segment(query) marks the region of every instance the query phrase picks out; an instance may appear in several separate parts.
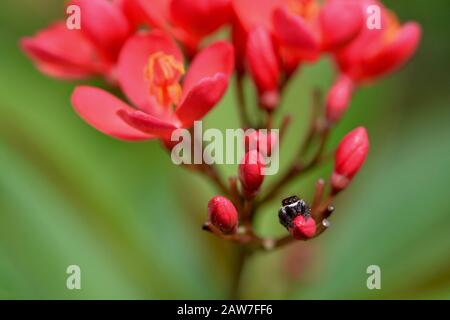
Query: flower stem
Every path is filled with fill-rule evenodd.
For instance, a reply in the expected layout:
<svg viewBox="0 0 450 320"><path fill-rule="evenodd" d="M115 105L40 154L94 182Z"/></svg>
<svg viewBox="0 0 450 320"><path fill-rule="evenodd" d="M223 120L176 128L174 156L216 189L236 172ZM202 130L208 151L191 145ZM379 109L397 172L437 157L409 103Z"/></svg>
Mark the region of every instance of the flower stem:
<svg viewBox="0 0 450 320"><path fill-rule="evenodd" d="M247 109L244 91L243 82L243 75L239 73L238 72L236 79L236 83L237 105L241 122L241 125L243 129L251 127L251 124L247 113Z"/></svg>
<svg viewBox="0 0 450 320"><path fill-rule="evenodd" d="M236 249L237 253L236 254L236 259L233 274L233 280L231 285L230 296L229 295L230 300L237 300L241 298L240 293L242 278L246 262L249 256L248 252L245 247L237 246Z"/></svg>

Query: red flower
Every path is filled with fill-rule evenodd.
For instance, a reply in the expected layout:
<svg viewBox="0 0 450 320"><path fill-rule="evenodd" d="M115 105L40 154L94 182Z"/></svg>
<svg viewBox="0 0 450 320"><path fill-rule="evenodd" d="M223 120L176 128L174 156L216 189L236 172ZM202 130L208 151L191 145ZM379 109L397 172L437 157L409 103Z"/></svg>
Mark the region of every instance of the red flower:
<svg viewBox="0 0 450 320"><path fill-rule="evenodd" d="M251 0L232 0L233 6L236 18L233 25L233 37L236 47L241 59L246 57L251 73L260 93L265 91L274 92L274 84L278 84L282 67L288 75L295 70L302 59L311 58L316 58L318 54L318 42L310 43L312 38L316 39L312 28L302 33L293 34L290 22L290 9L295 10L299 15L306 14L313 11L309 9L316 5L315 1L290 0L260 0L257 4ZM263 78L262 74L265 69L270 70L271 79ZM248 48L252 48L253 52L245 56L245 52ZM274 63L274 55L280 62L280 66ZM270 91L266 87L270 79ZM256 53L259 60L254 61ZM298 17L303 21L304 17Z"/></svg>
<svg viewBox="0 0 450 320"><path fill-rule="evenodd" d="M210 222L224 233L226 234L235 233L238 223L238 214L236 209L232 202L226 198L222 196L215 196L209 201L208 206L208 214Z"/></svg>
<svg viewBox="0 0 450 320"><path fill-rule="evenodd" d="M359 170L363 164L367 156L369 148L369 141L366 129L362 127L358 127L346 135L341 141L336 151L335 160L334 171L332 176L331 183L334 192L338 192L346 188L354 176Z"/></svg>
<svg viewBox="0 0 450 320"><path fill-rule="evenodd" d="M381 10L381 29L370 29L366 26L354 41L336 54L336 60L342 72L347 74L355 81L360 82L371 80L386 74L396 69L405 63L415 52L420 40L421 34L421 28L416 22L408 22L401 26L394 14L388 10L378 0L360 0L358 3L362 12L366 13L368 6L373 5L377 5Z"/></svg>
<svg viewBox="0 0 450 320"><path fill-rule="evenodd" d="M233 0L233 6L236 17L233 27L233 38L236 49L241 58L245 57L251 74L259 92L260 105L270 110L278 104L278 93L282 71L288 78L303 60L314 61L319 57L320 53L336 50L347 44L359 34L363 20L359 7L344 0L328 0L321 7L316 0L260 0L257 4L252 0Z"/></svg>
<svg viewBox="0 0 450 320"><path fill-rule="evenodd" d="M188 128L192 126L193 122L202 118L212 109L225 93L234 63L233 47L224 41L219 41L207 47L197 55L191 64L181 86L180 79L184 73L183 59L182 54L175 42L163 32L156 30L149 34L138 34L130 38L124 46L119 58L117 73L120 87L128 98L138 109L133 108L102 89L83 86L76 88L72 96L72 103L75 109L82 118L96 129L104 133L117 138L127 140L141 140L155 138L169 139L173 130L180 128Z"/></svg>
<svg viewBox="0 0 450 320"><path fill-rule="evenodd" d="M126 18L117 5L106 0L71 0L70 5L78 5L81 9L80 30L69 30L64 22L58 22L39 32L35 36L23 38L20 46L33 61L41 72L54 77L68 79L77 79L99 74L111 79L114 67L123 44L130 34L130 28Z"/></svg>
<svg viewBox="0 0 450 320"><path fill-rule="evenodd" d="M259 190L264 180L263 170L264 166L264 160L260 153L255 150L250 150L244 157L242 161L239 166L238 174L242 187L244 195L249 198L253 197Z"/></svg>
<svg viewBox="0 0 450 320"><path fill-rule="evenodd" d="M321 7L317 0L259 0L256 6L253 0L233 0L233 7L241 25L248 32L257 27L263 27L274 34L279 45L291 49L304 58L314 60L321 51L329 51L334 50L346 44L358 35L362 27L363 16L356 4L346 0L328 0Z"/></svg>
<svg viewBox="0 0 450 320"><path fill-rule="evenodd" d="M306 217L302 215L297 215L292 222L292 226L289 227L289 231L294 238L298 240L302 240L306 238L310 238L314 236L316 232L316 225L315 220L311 217Z"/></svg>
<svg viewBox="0 0 450 320"><path fill-rule="evenodd" d="M190 51L195 52L199 43L202 38L211 34L230 21L232 17L231 0L126 0L119 0L126 13L135 26L143 24L163 30L171 34L178 40L182 42Z"/></svg>

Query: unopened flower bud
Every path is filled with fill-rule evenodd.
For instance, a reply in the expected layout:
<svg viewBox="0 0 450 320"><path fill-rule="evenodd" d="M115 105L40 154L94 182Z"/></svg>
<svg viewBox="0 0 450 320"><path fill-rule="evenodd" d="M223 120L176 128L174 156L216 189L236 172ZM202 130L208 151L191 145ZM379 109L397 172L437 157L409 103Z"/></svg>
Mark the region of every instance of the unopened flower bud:
<svg viewBox="0 0 450 320"><path fill-rule="evenodd" d="M267 91L261 94L260 93L259 101L259 105L261 108L270 112L274 110L278 106L280 99L278 90L275 90L271 91Z"/></svg>
<svg viewBox="0 0 450 320"><path fill-rule="evenodd" d="M271 33L263 27L261 26L253 29L248 35L246 47L246 60L248 64L250 74L258 90L260 107L269 111L273 110L279 104L279 91L278 93L281 72Z"/></svg>
<svg viewBox="0 0 450 320"><path fill-rule="evenodd" d="M354 88L354 83L349 77L345 75L341 75L328 92L326 100L326 116L327 120L331 123L335 123L339 121L342 117L346 111L350 103L352 96Z"/></svg>
<svg viewBox="0 0 450 320"><path fill-rule="evenodd" d="M239 179L241 183L244 195L248 198L253 197L259 190L264 180L263 170L264 166L264 160L260 153L255 150L250 150L244 157L239 167Z"/></svg>
<svg viewBox="0 0 450 320"><path fill-rule="evenodd" d="M365 160L369 149L369 141L366 129L362 127L358 127L345 136L340 143L336 151L334 171L331 180L331 184L334 194L346 188L355 174L359 171Z"/></svg>
<svg viewBox="0 0 450 320"><path fill-rule="evenodd" d="M236 209L232 202L225 197L221 196L215 196L209 201L208 206L208 216L211 223L216 227L220 229L223 233L228 234L233 233L236 231L238 223L238 214Z"/></svg>
<svg viewBox="0 0 450 320"><path fill-rule="evenodd" d="M271 131L268 135L259 130L251 132L253 133L245 136L245 151L247 152L252 150L256 150L265 156L271 156L273 150L278 142L278 135L274 132Z"/></svg>
<svg viewBox="0 0 450 320"><path fill-rule="evenodd" d="M316 225L315 221L312 217L303 215L297 215L299 216L295 217L291 224L291 225L288 230L295 239L301 240L307 238L311 238L315 235L316 231Z"/></svg>

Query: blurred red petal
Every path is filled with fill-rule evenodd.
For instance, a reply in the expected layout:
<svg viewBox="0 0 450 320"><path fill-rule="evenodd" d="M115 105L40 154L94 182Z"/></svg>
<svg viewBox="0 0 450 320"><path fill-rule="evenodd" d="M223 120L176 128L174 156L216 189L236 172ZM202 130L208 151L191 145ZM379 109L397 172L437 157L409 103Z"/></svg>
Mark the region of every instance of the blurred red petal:
<svg viewBox="0 0 450 320"><path fill-rule="evenodd" d="M36 61L36 68L42 73L46 75L57 79L66 80L79 80L84 79L92 75L92 73L86 70L84 70L65 65L48 63L40 61Z"/></svg>
<svg viewBox="0 0 450 320"><path fill-rule="evenodd" d="M49 75L61 77L76 78L87 76L106 70L106 66L101 64L95 48L87 38L78 30L69 30L63 22L52 24L47 28L40 31L33 37L26 37L21 40L21 46L24 51L43 72Z"/></svg>
<svg viewBox="0 0 450 320"><path fill-rule="evenodd" d="M233 8L236 15L242 25L247 32L256 27L261 26L266 28L267 30L272 31L272 19L273 11L279 6L283 4L286 0L258 0L256 3L255 0L233 0L232 3Z"/></svg>
<svg viewBox="0 0 450 320"><path fill-rule="evenodd" d="M151 135L162 137L166 137L170 135L173 130L178 129L173 123L165 121L138 110L128 109L120 109L117 113L120 118L131 126L141 131Z"/></svg>
<svg viewBox="0 0 450 320"><path fill-rule="evenodd" d="M362 61L365 66L365 75L372 77L379 76L392 71L400 67L411 58L411 57L415 52L419 43L421 35L421 26L414 22L403 24L396 37L392 42L385 46L375 55L367 57Z"/></svg>
<svg viewBox="0 0 450 320"><path fill-rule="evenodd" d="M226 23L230 21L232 15L231 4L231 0L212 0L208 1L200 0L172 0L170 6L171 17L175 25L179 26L188 32L201 36L207 35L213 32Z"/></svg>
<svg viewBox="0 0 450 320"><path fill-rule="evenodd" d="M165 30L169 27L168 23L170 20L170 4L171 0L151 0L153 1L145 0L133 0L137 2L141 9L142 14L145 16L147 24L151 27L161 28L161 29Z"/></svg>
<svg viewBox="0 0 450 320"><path fill-rule="evenodd" d="M214 76L218 73L222 73L228 79L232 74L234 67L234 53L232 45L224 41L217 41L201 51L193 60L185 77L183 85L183 97L186 97L192 89L196 86L205 78L209 78Z"/></svg>
<svg viewBox="0 0 450 320"><path fill-rule="evenodd" d="M355 2L349 2L345 0L330 0L325 3L320 12L319 19L322 37L322 49L327 50L335 50L347 44L359 34L363 27L364 18L360 4Z"/></svg>
<svg viewBox="0 0 450 320"><path fill-rule="evenodd" d="M222 73L218 73L214 77L208 78L204 78L195 86L190 90L188 94L176 110L176 114L184 127L188 128L192 125L194 121L202 119L219 101L226 91L228 84L228 77Z"/></svg>
<svg viewBox="0 0 450 320"><path fill-rule="evenodd" d="M119 7L125 15L133 28L137 28L140 25L146 22L147 22L146 16L142 9L140 4L138 0L114 0L113 3Z"/></svg>
<svg viewBox="0 0 450 320"><path fill-rule="evenodd" d="M83 33L87 35L100 50L108 57L112 60L115 60L123 43L129 35L130 31L130 26L125 16L118 6L106 0L73 0L69 3L80 6L81 12L81 29Z"/></svg>
<svg viewBox="0 0 450 320"><path fill-rule="evenodd" d="M252 76L260 93L277 90L280 77L280 69L277 57L274 48L271 36L263 27L258 27L251 31L248 36L246 54L246 59Z"/></svg>
<svg viewBox="0 0 450 320"><path fill-rule="evenodd" d="M306 52L309 54L315 54L319 52L319 44L317 36L316 36L303 18L290 13L285 7L280 7L275 10L273 15L274 31L275 35L281 44Z"/></svg>
<svg viewBox="0 0 450 320"><path fill-rule="evenodd" d="M81 118L82 118L89 124L98 130L113 137L125 140L143 140L152 138L152 135L144 133L130 126L121 119L117 114L120 110L127 111L132 111L132 108L106 91L93 87L83 86L75 87L71 100L74 108Z"/></svg>
<svg viewBox="0 0 450 320"><path fill-rule="evenodd" d="M242 25L237 18L233 19L231 35L233 45L235 54L235 61L236 67L237 72L242 74L244 72L245 64L245 60L244 58L246 49L247 37L247 33Z"/></svg>

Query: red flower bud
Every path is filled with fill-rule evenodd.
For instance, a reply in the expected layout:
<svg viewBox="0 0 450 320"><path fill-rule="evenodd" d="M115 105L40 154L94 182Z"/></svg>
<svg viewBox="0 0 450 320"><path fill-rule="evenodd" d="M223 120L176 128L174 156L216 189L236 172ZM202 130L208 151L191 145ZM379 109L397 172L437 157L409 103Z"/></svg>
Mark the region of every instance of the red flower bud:
<svg viewBox="0 0 450 320"><path fill-rule="evenodd" d="M316 224L314 219L310 217L306 217L303 215L297 215L292 222L292 226L289 227L289 231L294 238L298 240L301 240L305 238L310 238L314 236L316 232Z"/></svg>
<svg viewBox="0 0 450 320"><path fill-rule="evenodd" d="M263 155L271 156L274 147L278 142L278 136L273 132L266 134L258 130L248 135L245 136L245 148L246 152L252 150L256 150Z"/></svg>
<svg viewBox="0 0 450 320"><path fill-rule="evenodd" d="M332 187L335 193L340 191L346 188L355 174L359 171L365 160L369 149L369 142L366 129L362 127L358 127L345 136L340 143L336 151L334 171L331 180Z"/></svg>
<svg viewBox="0 0 450 320"><path fill-rule="evenodd" d="M343 115L346 111L349 105L352 95L354 88L354 83L349 77L345 75L341 75L338 79L333 85L328 93L326 103L326 114L327 120L331 123L335 123L340 120Z"/></svg>
<svg viewBox="0 0 450 320"><path fill-rule="evenodd" d="M268 110L271 110L277 106L279 101L279 94L278 89L281 72L277 56L275 52L273 42L270 33L262 27L257 27L250 32L248 36L246 48L246 58L251 74L259 93L259 98L261 107Z"/></svg>
<svg viewBox="0 0 450 320"><path fill-rule="evenodd" d="M215 196L209 201L208 206L208 214L210 222L216 227L220 229L223 233L228 234L235 232L238 224L238 214L236 209L232 202L226 198L222 196Z"/></svg>
<svg viewBox="0 0 450 320"><path fill-rule="evenodd" d="M260 153L255 150L250 150L244 157L239 167L239 178L242 185L243 191L245 196L249 198L254 196L258 191L264 180L264 176L262 170L264 167L264 160Z"/></svg>

